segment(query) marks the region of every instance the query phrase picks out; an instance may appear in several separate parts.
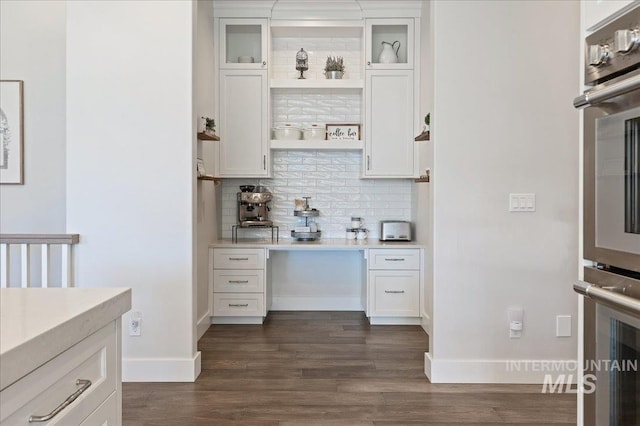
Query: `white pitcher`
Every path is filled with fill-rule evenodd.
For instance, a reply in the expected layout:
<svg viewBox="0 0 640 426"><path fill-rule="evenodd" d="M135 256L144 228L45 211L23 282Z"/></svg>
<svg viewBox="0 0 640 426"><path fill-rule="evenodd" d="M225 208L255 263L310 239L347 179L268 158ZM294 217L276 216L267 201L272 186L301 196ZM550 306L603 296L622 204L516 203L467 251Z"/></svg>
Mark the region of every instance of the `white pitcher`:
<svg viewBox="0 0 640 426"><path fill-rule="evenodd" d="M378 61L380 63L398 63L398 53L400 46L400 41L395 41L391 43L382 40L382 47L383 45L382 51L379 56ZM395 46L397 42L397 48Z"/></svg>

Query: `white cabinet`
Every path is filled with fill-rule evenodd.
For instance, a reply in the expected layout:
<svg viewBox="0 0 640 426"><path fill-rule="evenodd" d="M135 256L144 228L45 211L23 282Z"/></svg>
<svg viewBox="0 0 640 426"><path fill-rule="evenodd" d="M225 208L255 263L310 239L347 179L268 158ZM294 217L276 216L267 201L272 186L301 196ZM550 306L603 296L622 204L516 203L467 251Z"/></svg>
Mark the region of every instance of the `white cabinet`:
<svg viewBox="0 0 640 426"><path fill-rule="evenodd" d="M420 308L422 275L422 249L370 249L368 257L367 303L367 314L372 324L407 324L418 323L420 318Z"/></svg>
<svg viewBox="0 0 640 426"><path fill-rule="evenodd" d="M264 248L256 249L216 248L211 250L210 256L212 273L211 284L212 299L211 303L212 323L262 323L267 312L266 265L266 252Z"/></svg>
<svg viewBox="0 0 640 426"><path fill-rule="evenodd" d="M414 69L414 18L405 18L403 19L366 19L366 68L371 70L380 69ZM380 55L383 49L383 42L392 45L387 47L397 53L398 62L394 63L382 63L380 60Z"/></svg>
<svg viewBox="0 0 640 426"><path fill-rule="evenodd" d="M415 176L414 163L414 155L415 145L413 131L414 115L414 75L412 70L367 70L366 75L366 98L365 113L366 129L365 134L366 140L364 156L364 177L392 178L409 178Z"/></svg>
<svg viewBox="0 0 640 426"><path fill-rule="evenodd" d="M221 19L219 27L220 29L220 68L231 69L267 69L268 43L268 19Z"/></svg>
<svg viewBox="0 0 640 426"><path fill-rule="evenodd" d="M120 320L118 319L73 346L6 388L0 392L0 398L2 409L0 413L0 423L8 425L29 425L30 416L45 416L55 413L50 420L42 420L47 424L69 425L74 424L104 424L105 419L112 421L107 424L118 424L121 416L121 386L119 366L119 340ZM75 393L76 399L57 412L65 400L71 399ZM100 422L88 421L100 417Z"/></svg>
<svg viewBox="0 0 640 426"><path fill-rule="evenodd" d="M268 79L266 70L222 69L220 73L220 82L219 111L220 121L219 132L221 140L219 144L218 167L220 177L263 177L269 175L268 122Z"/></svg>

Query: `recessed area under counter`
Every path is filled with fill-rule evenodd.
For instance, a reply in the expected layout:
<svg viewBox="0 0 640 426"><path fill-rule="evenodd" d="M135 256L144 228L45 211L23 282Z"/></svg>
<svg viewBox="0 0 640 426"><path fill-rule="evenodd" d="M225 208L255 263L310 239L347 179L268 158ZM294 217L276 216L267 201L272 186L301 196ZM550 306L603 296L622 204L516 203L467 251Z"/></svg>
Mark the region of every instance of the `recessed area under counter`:
<svg viewBox="0 0 640 426"><path fill-rule="evenodd" d="M262 323L269 310L339 310L364 311L372 324L420 324L423 310L421 297L424 281L424 245L414 242L382 242L375 239L364 240L322 239L317 241L303 242L284 239L277 243L263 240L253 240L234 242L223 240L210 245L210 286L212 323ZM264 286L251 284L264 281Z"/></svg>

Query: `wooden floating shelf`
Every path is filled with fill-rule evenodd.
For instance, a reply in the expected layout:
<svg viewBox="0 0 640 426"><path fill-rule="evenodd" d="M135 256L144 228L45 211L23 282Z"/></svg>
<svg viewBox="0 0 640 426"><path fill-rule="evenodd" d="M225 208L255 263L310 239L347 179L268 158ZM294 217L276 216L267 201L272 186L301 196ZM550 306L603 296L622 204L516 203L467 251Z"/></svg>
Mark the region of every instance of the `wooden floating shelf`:
<svg viewBox="0 0 640 426"><path fill-rule="evenodd" d="M360 140L355 141L351 140L271 140L270 145L271 149L278 150L357 150L361 150L364 142Z"/></svg>
<svg viewBox="0 0 640 426"><path fill-rule="evenodd" d="M210 135L203 132L198 132L197 135L198 139L201 140L220 141L220 140L219 136L215 135Z"/></svg>
<svg viewBox="0 0 640 426"><path fill-rule="evenodd" d="M417 141L429 141L430 139L430 131L423 131L420 135L416 136L414 140Z"/></svg>
<svg viewBox="0 0 640 426"><path fill-rule="evenodd" d="M220 183L223 180L215 177L211 175L204 175L202 176L198 176L197 179L199 180L208 181L212 181L216 184Z"/></svg>
<svg viewBox="0 0 640 426"><path fill-rule="evenodd" d="M362 79L272 79L269 86L273 89L288 88L297 88L301 89L305 88L314 89L342 89L347 88L358 89L362 89L364 86Z"/></svg>

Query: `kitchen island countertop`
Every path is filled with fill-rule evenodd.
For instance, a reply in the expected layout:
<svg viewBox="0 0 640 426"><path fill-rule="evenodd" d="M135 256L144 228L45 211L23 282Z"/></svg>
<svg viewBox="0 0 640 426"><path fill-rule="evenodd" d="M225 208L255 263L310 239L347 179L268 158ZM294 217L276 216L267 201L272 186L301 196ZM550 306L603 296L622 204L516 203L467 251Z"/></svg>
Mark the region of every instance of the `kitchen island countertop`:
<svg viewBox="0 0 640 426"><path fill-rule="evenodd" d="M126 288L2 288L0 292L0 391L75 344L97 331L129 310L131 306L131 290Z"/></svg>

